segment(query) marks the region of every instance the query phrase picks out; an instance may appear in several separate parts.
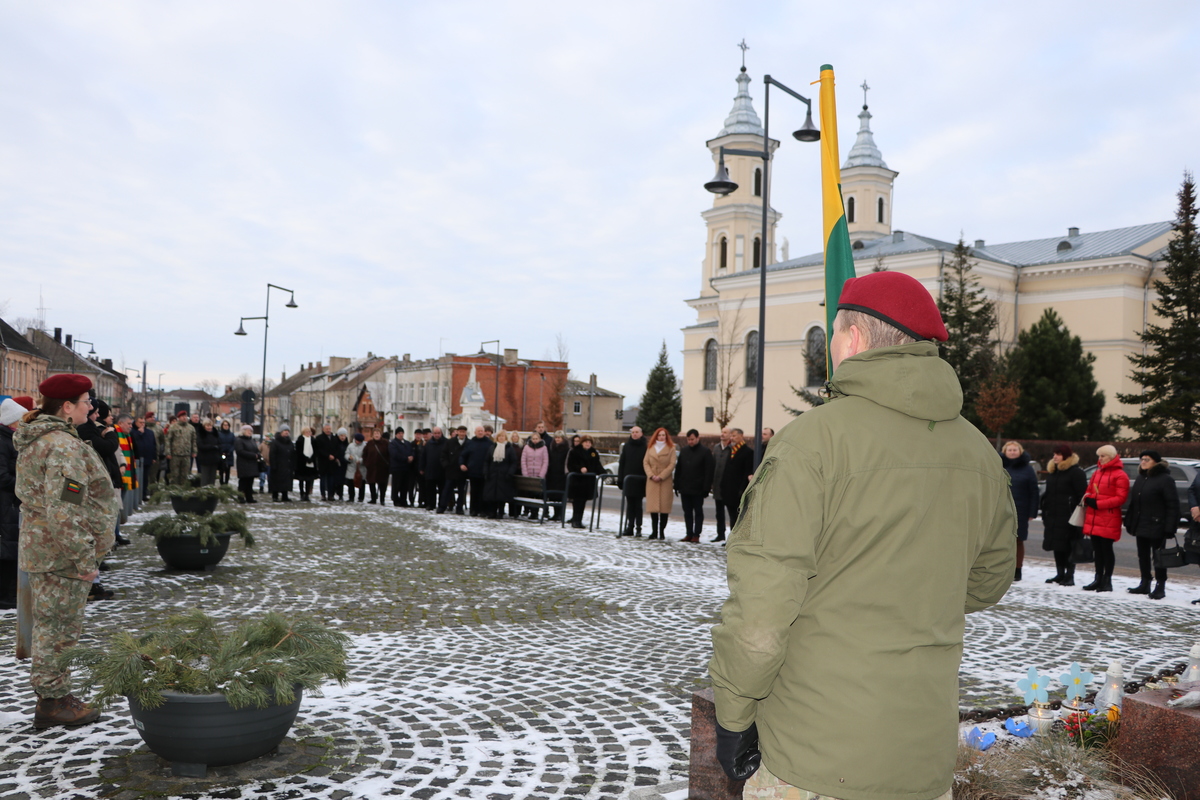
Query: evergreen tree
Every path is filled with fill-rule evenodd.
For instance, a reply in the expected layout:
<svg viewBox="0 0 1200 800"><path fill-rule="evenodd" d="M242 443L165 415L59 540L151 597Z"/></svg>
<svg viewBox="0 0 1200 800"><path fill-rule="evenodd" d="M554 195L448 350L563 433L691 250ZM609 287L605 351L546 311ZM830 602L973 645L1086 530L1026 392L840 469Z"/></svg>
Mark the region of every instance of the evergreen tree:
<svg viewBox="0 0 1200 800"><path fill-rule="evenodd" d="M1146 355L1129 355L1134 368L1130 378L1143 390L1138 393L1116 395L1122 403L1140 405L1143 409L1141 416L1122 417L1120 421L1144 438L1194 441L1200 431L1200 312L1200 240L1196 227L1197 206L1194 181L1191 172L1185 172L1178 198L1178 207L1174 229L1177 235L1168 243L1164 279L1153 283L1159 299L1153 306L1163 323L1147 325L1140 338L1147 347Z"/></svg>
<svg viewBox="0 0 1200 800"><path fill-rule="evenodd" d="M642 397L636 424L643 429L648 437L658 427L664 427L673 437L679 432L681 424L681 397L678 382L675 374L668 362L667 349L664 341L656 364L649 373L645 391Z"/></svg>
<svg viewBox="0 0 1200 800"><path fill-rule="evenodd" d="M994 370L996 361L993 334L997 327L997 315L994 303L986 298L983 290L974 275L969 249L961 237L954 249L951 261L945 266L942 295L938 305L949 336L948 340L940 346L941 355L954 369L958 376L964 397L963 416L978 426L980 421L975 409L975 402L982 387Z"/></svg>
<svg viewBox="0 0 1200 800"><path fill-rule="evenodd" d="M1017 345L1008 355L1008 373L1019 389L1016 415L1004 428L1012 438L1078 441L1095 441L1109 438L1115 433L1103 419L1105 395L1098 389L1092 366L1096 356L1084 351L1080 337L1072 335L1056 312L1049 307L1032 327L1018 335Z"/></svg>

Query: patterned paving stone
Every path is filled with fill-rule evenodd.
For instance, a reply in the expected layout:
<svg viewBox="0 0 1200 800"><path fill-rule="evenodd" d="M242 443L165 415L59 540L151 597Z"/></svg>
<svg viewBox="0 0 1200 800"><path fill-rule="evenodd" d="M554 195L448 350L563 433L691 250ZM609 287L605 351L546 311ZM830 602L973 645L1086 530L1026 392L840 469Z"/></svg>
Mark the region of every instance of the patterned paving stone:
<svg viewBox="0 0 1200 800"><path fill-rule="evenodd" d="M305 699L296 728L280 753L243 766L215 770L207 781L171 778L167 765L145 750L119 704L98 724L76 731L33 732L26 666L4 653L0 666L0 797L379 798L613 798L686 777L690 694L707 683L709 632L726 592L723 551L718 546L632 540L545 525L488 521L368 505L267 503L250 510L259 547L246 549L235 543L215 573L189 574L164 570L151 542L134 534L135 546L121 550L104 582L117 591L117 601L89 605L86 637L96 642L114 630L140 630L176 609L195 606L233 621L270 610L315 612L352 636L350 684ZM1105 598L1041 583L1050 572L1032 563L999 608L969 617L962 678L964 706L1012 702L1012 685L1032 663L1051 671L1076 659L1092 668L1120 655L1135 676L1179 659L1194 640L1200 615L1175 589L1165 605L1115 593ZM11 642L15 615L0 614L0 636Z"/></svg>

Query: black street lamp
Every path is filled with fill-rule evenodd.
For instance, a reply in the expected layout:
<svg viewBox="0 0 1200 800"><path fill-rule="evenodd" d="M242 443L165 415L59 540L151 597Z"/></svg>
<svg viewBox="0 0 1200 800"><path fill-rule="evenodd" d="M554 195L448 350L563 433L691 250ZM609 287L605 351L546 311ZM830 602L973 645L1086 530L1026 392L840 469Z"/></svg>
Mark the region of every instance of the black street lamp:
<svg viewBox="0 0 1200 800"><path fill-rule="evenodd" d="M769 92L772 84L805 104L807 108L806 119L801 128L793 133L793 138L803 142L815 142L820 140L820 132L813 122L811 111L811 100L797 93L768 75L764 75L765 90L763 123L764 127L762 151L748 150L720 147L717 171L713 180L704 184L705 189L712 193L724 196L738 189L738 184L730 179L723 160L726 154L761 158L763 162L762 179L762 228L759 257L760 282L759 297L759 313L756 364L757 368L756 380L755 429L754 433L755 467L760 463L763 456L762 447L765 352L765 322L769 194L769 181L768 176L771 157L769 131Z"/></svg>
<svg viewBox="0 0 1200 800"><path fill-rule="evenodd" d="M97 355L94 349L94 343L83 340L73 339L71 344L72 360L72 372L74 372L76 367L76 356L75 345L81 343L89 344L90 349L87 355L89 357L93 357Z"/></svg>
<svg viewBox="0 0 1200 800"><path fill-rule="evenodd" d="M266 381L267 344L269 324L269 313L270 291L273 288L291 293L286 308L298 308L294 300L294 290L268 283L267 288L266 310L264 316L258 317L241 317L238 330L233 334L243 336L248 335L244 330L242 323L247 320L255 320L260 319L264 321L264 343L261 390L262 388L260 419L260 433L265 440L266 427L265 404L266 400L265 379Z"/></svg>

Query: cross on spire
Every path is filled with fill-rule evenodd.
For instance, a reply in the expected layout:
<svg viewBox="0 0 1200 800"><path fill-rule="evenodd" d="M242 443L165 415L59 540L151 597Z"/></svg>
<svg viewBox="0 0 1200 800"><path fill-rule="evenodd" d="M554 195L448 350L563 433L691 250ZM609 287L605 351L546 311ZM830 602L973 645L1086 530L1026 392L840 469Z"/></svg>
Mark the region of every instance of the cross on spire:
<svg viewBox="0 0 1200 800"><path fill-rule="evenodd" d="M737 46L742 50L742 65L743 71L745 68L745 54L749 47L745 42L744 38Z"/></svg>
<svg viewBox="0 0 1200 800"><path fill-rule="evenodd" d="M867 107L867 93L871 88L867 83L865 79L860 87L864 92L864 97L863 108L866 109Z"/></svg>

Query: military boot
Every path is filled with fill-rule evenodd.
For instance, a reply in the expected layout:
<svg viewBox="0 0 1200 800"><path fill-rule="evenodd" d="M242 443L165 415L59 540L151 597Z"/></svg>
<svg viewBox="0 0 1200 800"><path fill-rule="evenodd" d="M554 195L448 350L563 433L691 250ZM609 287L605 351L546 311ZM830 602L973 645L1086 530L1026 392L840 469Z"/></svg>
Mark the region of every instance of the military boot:
<svg viewBox="0 0 1200 800"><path fill-rule="evenodd" d="M78 726L94 722L100 718L100 711L82 702L69 694L60 698L47 698L39 697L34 716L34 728L42 729L60 725L65 726Z"/></svg>

